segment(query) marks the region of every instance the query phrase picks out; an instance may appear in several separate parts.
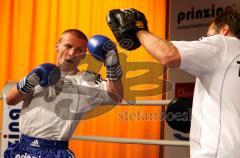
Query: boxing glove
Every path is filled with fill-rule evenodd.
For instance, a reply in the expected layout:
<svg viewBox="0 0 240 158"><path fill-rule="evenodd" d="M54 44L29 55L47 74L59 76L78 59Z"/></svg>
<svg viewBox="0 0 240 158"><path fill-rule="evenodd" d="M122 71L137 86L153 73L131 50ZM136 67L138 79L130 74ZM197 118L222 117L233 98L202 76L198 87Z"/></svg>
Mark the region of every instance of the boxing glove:
<svg viewBox="0 0 240 158"><path fill-rule="evenodd" d="M89 39L87 46L88 46L88 49L91 55L98 60L104 62L105 65L107 70L107 78L110 80L116 80L120 79L122 75L122 71L118 56L117 49L113 42L108 38L104 36L100 35L95 35Z"/></svg>
<svg viewBox="0 0 240 158"><path fill-rule="evenodd" d="M31 93L35 86L39 85L43 87L50 86L55 84L60 80L61 76L61 72L59 68L55 65L50 63L45 63L47 64L42 64L40 65L34 69L27 75L23 78L17 83L17 87L18 91L22 94L26 94Z"/></svg>

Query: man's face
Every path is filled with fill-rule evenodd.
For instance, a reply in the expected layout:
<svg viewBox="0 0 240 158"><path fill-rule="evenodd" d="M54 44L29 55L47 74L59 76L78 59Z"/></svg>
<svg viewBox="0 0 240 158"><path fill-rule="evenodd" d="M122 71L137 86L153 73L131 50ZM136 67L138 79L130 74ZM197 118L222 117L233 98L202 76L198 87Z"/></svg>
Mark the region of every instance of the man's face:
<svg viewBox="0 0 240 158"><path fill-rule="evenodd" d="M87 45L87 41L79 38L70 33L67 33L63 35L60 41L56 44L56 51L58 52L57 59L58 65L59 65L61 70L67 72L69 72L73 70L77 70L77 67L81 60L85 57L86 53Z"/></svg>

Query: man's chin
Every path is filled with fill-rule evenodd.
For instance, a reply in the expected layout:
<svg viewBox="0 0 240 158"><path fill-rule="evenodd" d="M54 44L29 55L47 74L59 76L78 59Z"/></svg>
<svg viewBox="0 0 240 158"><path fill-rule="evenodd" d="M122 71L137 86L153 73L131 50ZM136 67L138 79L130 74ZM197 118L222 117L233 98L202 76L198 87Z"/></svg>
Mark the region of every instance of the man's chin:
<svg viewBox="0 0 240 158"><path fill-rule="evenodd" d="M65 72L69 72L73 70L74 68L73 64L67 63L63 63L65 64L60 64L60 70Z"/></svg>

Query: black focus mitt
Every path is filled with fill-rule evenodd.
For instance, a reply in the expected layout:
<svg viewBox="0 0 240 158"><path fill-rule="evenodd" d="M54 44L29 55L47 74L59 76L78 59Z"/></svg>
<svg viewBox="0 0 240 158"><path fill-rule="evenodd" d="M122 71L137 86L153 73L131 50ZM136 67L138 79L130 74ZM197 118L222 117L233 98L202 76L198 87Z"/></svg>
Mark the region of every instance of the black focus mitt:
<svg viewBox="0 0 240 158"><path fill-rule="evenodd" d="M131 8L129 9L122 9L124 10L116 9L110 10L107 16L107 21L108 25L112 31L116 39L122 48L129 50L133 50L136 49L141 46L141 44L138 39L136 35L137 32L141 30L148 30L147 21L144 14L136 9Z"/></svg>

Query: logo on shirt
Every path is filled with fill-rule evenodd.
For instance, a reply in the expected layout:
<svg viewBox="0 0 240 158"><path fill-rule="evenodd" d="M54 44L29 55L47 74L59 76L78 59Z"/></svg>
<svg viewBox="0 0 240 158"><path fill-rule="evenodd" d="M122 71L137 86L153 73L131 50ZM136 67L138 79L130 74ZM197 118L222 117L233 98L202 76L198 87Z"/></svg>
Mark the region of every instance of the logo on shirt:
<svg viewBox="0 0 240 158"><path fill-rule="evenodd" d="M38 140L34 140L30 145L31 146L40 147L39 142L38 144Z"/></svg>
<svg viewBox="0 0 240 158"><path fill-rule="evenodd" d="M33 156L26 153L23 155L18 154L14 157L17 158L41 158L41 156Z"/></svg>
<svg viewBox="0 0 240 158"><path fill-rule="evenodd" d="M60 81L55 85L55 89L59 91L60 92L62 92L63 89L74 89L75 88L72 81L68 79L65 78L63 79L64 78L60 79Z"/></svg>

